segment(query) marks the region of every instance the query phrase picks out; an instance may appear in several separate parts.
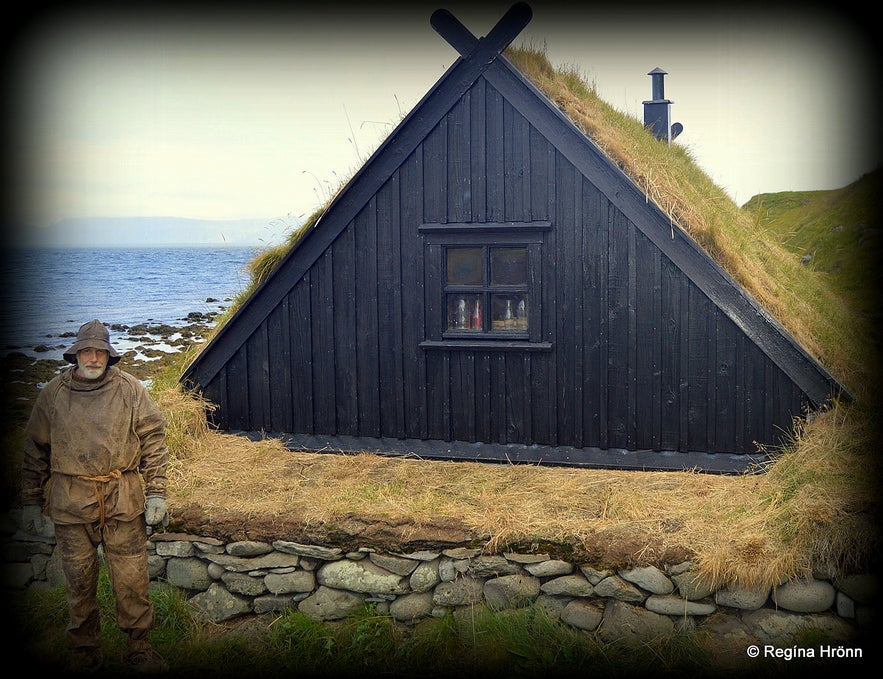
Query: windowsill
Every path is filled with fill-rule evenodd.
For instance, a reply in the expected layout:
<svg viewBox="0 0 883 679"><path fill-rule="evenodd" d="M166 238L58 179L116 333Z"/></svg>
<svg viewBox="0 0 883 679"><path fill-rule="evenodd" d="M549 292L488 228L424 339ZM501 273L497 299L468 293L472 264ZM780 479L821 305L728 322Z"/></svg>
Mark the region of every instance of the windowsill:
<svg viewBox="0 0 883 679"><path fill-rule="evenodd" d="M470 339L428 340L420 343L419 347L424 350L473 351L552 351L552 342L532 342L525 340L481 339Z"/></svg>
<svg viewBox="0 0 883 679"><path fill-rule="evenodd" d="M551 222L546 220L531 222L497 222L441 223L426 223L419 225L418 231L422 233L438 233L442 234L463 233L496 233L515 234L529 232L551 231Z"/></svg>

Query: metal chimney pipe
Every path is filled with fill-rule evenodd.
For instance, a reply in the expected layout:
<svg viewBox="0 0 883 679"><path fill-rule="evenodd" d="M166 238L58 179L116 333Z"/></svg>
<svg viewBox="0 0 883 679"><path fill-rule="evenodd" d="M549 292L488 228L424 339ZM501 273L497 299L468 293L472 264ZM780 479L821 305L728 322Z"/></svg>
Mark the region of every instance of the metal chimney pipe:
<svg viewBox="0 0 883 679"><path fill-rule="evenodd" d="M658 67L648 73L651 77L652 97L653 100L664 100L664 76L667 75L667 72Z"/></svg>
<svg viewBox="0 0 883 679"><path fill-rule="evenodd" d="M650 129L654 136L669 143L684 129L680 123L670 124L670 110L672 102L664 97L664 77L668 73L657 67L648 73L651 78L651 88L652 100L644 101L644 126Z"/></svg>

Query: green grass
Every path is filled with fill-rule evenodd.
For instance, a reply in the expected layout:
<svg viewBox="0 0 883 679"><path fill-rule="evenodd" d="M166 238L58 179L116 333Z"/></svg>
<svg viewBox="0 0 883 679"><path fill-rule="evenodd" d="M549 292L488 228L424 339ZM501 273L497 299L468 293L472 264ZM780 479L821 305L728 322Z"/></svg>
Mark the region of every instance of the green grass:
<svg viewBox="0 0 883 679"><path fill-rule="evenodd" d="M805 267L822 273L859 314L879 314L879 292L882 281L879 264L880 244L880 210L883 170L878 170L841 189L800 192L767 193L755 196L743 206L761 229L803 260Z"/></svg>

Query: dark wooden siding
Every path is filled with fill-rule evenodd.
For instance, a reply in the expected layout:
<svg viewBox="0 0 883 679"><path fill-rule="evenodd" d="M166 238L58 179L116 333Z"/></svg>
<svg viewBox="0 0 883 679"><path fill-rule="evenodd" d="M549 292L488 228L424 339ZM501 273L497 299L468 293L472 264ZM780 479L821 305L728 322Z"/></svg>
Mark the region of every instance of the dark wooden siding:
<svg viewBox="0 0 883 679"><path fill-rule="evenodd" d="M755 452L755 442L772 443L802 409L801 391L755 344L598 189L485 80L480 79L387 180L303 276L203 390L209 399L222 405L214 417L221 428L400 439L532 444L606 449ZM446 349L424 350L420 343L440 333L441 301L428 292L440 274L438 249L418 231L421 224L513 222L531 223L542 220L553 226L544 234L538 271L541 287L538 339L551 344L549 351Z"/></svg>

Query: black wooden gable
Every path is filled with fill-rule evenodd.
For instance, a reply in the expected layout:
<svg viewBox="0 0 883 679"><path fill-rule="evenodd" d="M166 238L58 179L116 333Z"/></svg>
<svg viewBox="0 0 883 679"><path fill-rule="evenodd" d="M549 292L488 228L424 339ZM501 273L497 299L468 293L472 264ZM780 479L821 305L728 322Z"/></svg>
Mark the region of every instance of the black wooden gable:
<svg viewBox="0 0 883 679"><path fill-rule="evenodd" d="M272 433L298 449L413 453L429 457L654 469L698 468L719 472L740 471L759 459L758 445L775 446L795 418L823 405L841 387L702 250L544 96L500 53L531 18L528 6L517 3L485 38L477 39L445 11L433 14L432 25L462 54L328 206L323 215L194 361L182 377L218 406L213 421L221 429Z"/></svg>

